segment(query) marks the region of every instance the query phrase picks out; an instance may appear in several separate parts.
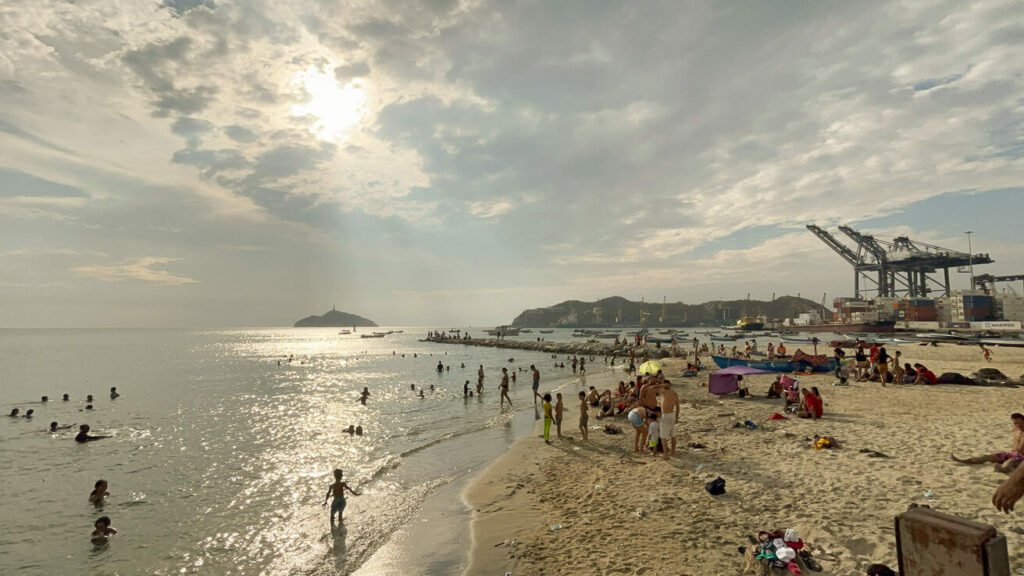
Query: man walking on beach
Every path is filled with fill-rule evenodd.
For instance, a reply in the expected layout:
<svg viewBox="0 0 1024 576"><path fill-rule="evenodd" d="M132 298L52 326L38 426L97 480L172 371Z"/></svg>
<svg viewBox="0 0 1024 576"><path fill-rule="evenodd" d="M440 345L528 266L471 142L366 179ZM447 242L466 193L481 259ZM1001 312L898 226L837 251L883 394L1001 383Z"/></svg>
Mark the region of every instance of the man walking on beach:
<svg viewBox="0 0 1024 576"><path fill-rule="evenodd" d="M506 368L502 368L502 378L500 383L501 397L501 404L503 407L505 399L509 399L508 400L510 407L513 405L509 396L508 397L509 383L509 376Z"/></svg>
<svg viewBox="0 0 1024 576"><path fill-rule="evenodd" d="M659 435L662 442L664 453L664 459L666 460L675 455L676 449L676 440L674 433L675 427L678 421L679 407L679 399L677 393L671 389L671 381L665 380L660 392L662 400L661 404L662 414L662 418L659 427Z"/></svg>
<svg viewBox="0 0 1024 576"><path fill-rule="evenodd" d="M537 402L537 398L541 398L538 391L539 389L540 374L538 370L535 365L531 365L530 368L532 372L532 388L534 396L534 400L535 406Z"/></svg>

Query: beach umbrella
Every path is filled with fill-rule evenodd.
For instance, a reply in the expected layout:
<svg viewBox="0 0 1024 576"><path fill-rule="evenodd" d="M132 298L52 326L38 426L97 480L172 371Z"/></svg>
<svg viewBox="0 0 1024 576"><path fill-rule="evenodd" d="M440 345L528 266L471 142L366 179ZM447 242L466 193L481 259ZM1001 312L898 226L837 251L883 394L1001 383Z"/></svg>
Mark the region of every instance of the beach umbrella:
<svg viewBox="0 0 1024 576"><path fill-rule="evenodd" d="M659 362L653 361L648 361L641 364L638 368L638 373L647 375L654 374L662 370L662 366Z"/></svg>

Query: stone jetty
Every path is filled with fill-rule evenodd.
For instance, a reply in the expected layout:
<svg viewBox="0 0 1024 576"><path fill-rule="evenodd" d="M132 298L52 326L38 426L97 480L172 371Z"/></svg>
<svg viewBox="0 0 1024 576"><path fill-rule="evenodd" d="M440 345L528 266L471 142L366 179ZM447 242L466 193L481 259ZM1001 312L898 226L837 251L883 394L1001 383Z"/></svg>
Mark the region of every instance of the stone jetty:
<svg viewBox="0 0 1024 576"><path fill-rule="evenodd" d="M617 347L612 343L590 342L555 342L543 340L512 340L501 338L470 338L428 337L420 341L445 344L535 351L556 354L569 354L595 356L611 355L624 356L632 349L637 356L641 356L645 351L650 358L664 358L673 356L671 346L658 347L650 344L645 346L635 347L621 344ZM686 357L686 351L680 346L674 356L681 357Z"/></svg>

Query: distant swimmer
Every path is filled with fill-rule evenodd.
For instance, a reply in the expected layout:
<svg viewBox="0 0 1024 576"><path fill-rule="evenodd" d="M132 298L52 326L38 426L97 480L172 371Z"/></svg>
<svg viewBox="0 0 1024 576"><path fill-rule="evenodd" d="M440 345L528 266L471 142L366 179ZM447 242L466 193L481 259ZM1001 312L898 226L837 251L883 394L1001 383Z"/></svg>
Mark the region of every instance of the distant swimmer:
<svg viewBox="0 0 1024 576"><path fill-rule="evenodd" d="M34 411L33 409L29 409L25 414L23 417L29 419L31 419L33 417Z"/></svg>
<svg viewBox="0 0 1024 576"><path fill-rule="evenodd" d="M461 363L460 368L464 369L465 367L465 363Z"/></svg>
<svg viewBox="0 0 1024 576"><path fill-rule="evenodd" d="M62 401L70 401L70 399L69 394L65 393L62 397Z"/></svg>
<svg viewBox="0 0 1024 576"><path fill-rule="evenodd" d="M329 486L323 506L326 507L329 499L333 496L330 511L330 522L333 529L335 521L335 515L337 515L339 523L343 521L343 512L347 504L345 496L345 489L354 495L358 496L361 494L351 489L346 482L342 481L343 472L340 468L333 471L335 482Z"/></svg>
<svg viewBox="0 0 1024 576"><path fill-rule="evenodd" d="M416 387L415 388L415 384L411 384L410 387L411 390L414 391L415 391Z"/></svg>
<svg viewBox="0 0 1024 576"><path fill-rule="evenodd" d="M436 370L438 373L442 373L444 371L444 367L442 363L442 362L439 361Z"/></svg>
<svg viewBox="0 0 1024 576"><path fill-rule="evenodd" d="M98 504L102 504L106 497L110 495L108 488L107 480L101 479L95 482L94 489L90 494L88 499L90 503Z"/></svg>
<svg viewBox="0 0 1024 576"><path fill-rule="evenodd" d="M20 417L19 416L20 411L18 408L14 408L9 415L9 417L14 418Z"/></svg>
<svg viewBox="0 0 1024 576"><path fill-rule="evenodd" d="M435 391L435 387L432 383L429 387L429 389L432 393L433 392Z"/></svg>
<svg viewBox="0 0 1024 576"><path fill-rule="evenodd" d="M357 425L355 431L355 435L358 436L362 436L363 434L363 429L361 425Z"/></svg>
<svg viewBox="0 0 1024 576"><path fill-rule="evenodd" d="M48 396L45 396L45 395L41 397L41 401L42 403L46 403L49 401Z"/></svg>
<svg viewBox="0 0 1024 576"><path fill-rule="evenodd" d="M348 428L342 431L350 435L354 435L355 433L355 426L350 424Z"/></svg>
<svg viewBox="0 0 1024 576"><path fill-rule="evenodd" d="M94 408L92 404L87 404L85 408L85 410L93 410Z"/></svg>
<svg viewBox="0 0 1024 576"><path fill-rule="evenodd" d="M117 534L118 531L111 526L111 519L107 516L102 516L95 521L94 525L95 529L91 535L91 539L95 544L104 543L108 540L110 536Z"/></svg>
<svg viewBox="0 0 1024 576"><path fill-rule="evenodd" d="M370 395L370 392L368 391L368 387L364 387L364 388L361 394L360 400L361 404L366 405L366 402Z"/></svg>
<svg viewBox="0 0 1024 576"><path fill-rule="evenodd" d="M117 391L117 387L111 387L110 390L110 399L113 400L119 397L120 395Z"/></svg>
<svg viewBox="0 0 1024 576"><path fill-rule="evenodd" d="M88 403L92 403L94 400L93 395L89 394L89 396L88 394L86 400Z"/></svg>
<svg viewBox="0 0 1024 576"><path fill-rule="evenodd" d="M511 399L508 394L509 386L509 376L506 368L502 368L502 378L499 386L501 393L501 405L503 406L505 399L508 399L511 408L512 404Z"/></svg>
<svg viewBox="0 0 1024 576"><path fill-rule="evenodd" d="M75 437L75 441L81 443L85 443L91 441L108 438L111 436L93 436L88 433L91 429L89 425L84 424L79 427L80 431Z"/></svg>
<svg viewBox="0 0 1024 576"><path fill-rule="evenodd" d="M424 397L425 399L424 391L425 390L421 388L419 394L419 398L423 399Z"/></svg>
<svg viewBox="0 0 1024 576"><path fill-rule="evenodd" d="M69 429L75 426L75 424L73 424L62 426L58 426L58 422L54 421L50 423L50 427L47 432L55 432L61 430Z"/></svg>
<svg viewBox="0 0 1024 576"><path fill-rule="evenodd" d="M466 380L464 384L464 397L469 397L469 389L470 381Z"/></svg>

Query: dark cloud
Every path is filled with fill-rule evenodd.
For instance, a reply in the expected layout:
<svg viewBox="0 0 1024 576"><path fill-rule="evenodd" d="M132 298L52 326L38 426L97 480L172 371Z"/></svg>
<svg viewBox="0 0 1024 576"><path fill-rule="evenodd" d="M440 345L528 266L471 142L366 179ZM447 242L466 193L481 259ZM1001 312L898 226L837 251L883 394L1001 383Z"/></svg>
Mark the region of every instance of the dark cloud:
<svg viewBox="0 0 1024 576"><path fill-rule="evenodd" d="M256 140L258 136L256 132L250 129L240 125L229 125L224 128L224 134L236 142L247 143L252 142Z"/></svg>
<svg viewBox="0 0 1024 576"><path fill-rule="evenodd" d="M354 62L345 65L339 66L334 69L334 75L338 82L343 85L355 78L368 76L370 73L370 66L365 62Z"/></svg>

